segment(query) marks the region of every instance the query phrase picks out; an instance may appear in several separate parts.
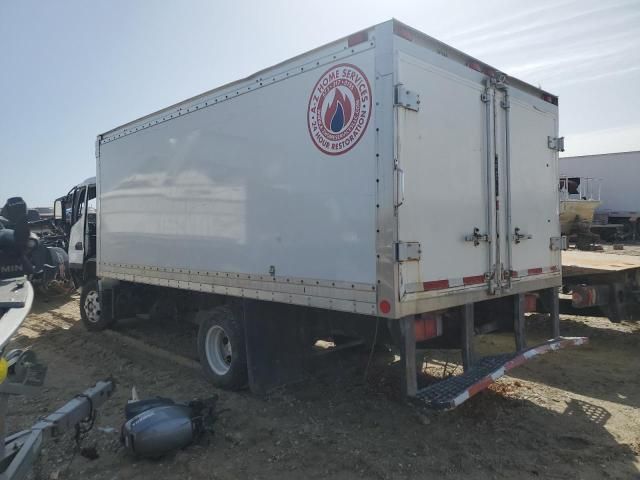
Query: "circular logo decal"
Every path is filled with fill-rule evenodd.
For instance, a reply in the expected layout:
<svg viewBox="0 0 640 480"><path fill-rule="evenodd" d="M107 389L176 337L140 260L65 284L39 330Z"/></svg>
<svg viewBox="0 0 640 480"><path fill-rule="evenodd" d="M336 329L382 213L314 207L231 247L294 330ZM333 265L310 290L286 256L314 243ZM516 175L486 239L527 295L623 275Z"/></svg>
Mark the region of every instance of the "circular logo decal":
<svg viewBox="0 0 640 480"><path fill-rule="evenodd" d="M309 102L307 116L308 127L311 138L318 149L329 155L337 155L345 153L354 147L362 137L367 127L371 113L371 88L367 79L362 70L351 64L339 64L326 71L320 78L314 87Z"/></svg>

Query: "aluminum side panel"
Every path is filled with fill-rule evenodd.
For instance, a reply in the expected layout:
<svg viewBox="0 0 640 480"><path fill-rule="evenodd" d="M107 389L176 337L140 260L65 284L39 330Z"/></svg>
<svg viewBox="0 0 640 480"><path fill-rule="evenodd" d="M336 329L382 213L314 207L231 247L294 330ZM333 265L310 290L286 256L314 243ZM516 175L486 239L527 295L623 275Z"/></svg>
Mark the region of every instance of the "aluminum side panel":
<svg viewBox="0 0 640 480"><path fill-rule="evenodd" d="M378 203L376 232L377 248L377 295L378 315L394 317L398 287L398 271L394 247L397 240L397 213L394 207L395 189L394 164L395 142L394 101L395 63L393 48L393 32L391 23L386 23L376 28L376 157L378 175L376 181ZM387 306L389 311L385 312Z"/></svg>
<svg viewBox="0 0 640 480"><path fill-rule="evenodd" d="M358 144L347 153L332 156L321 152L311 140L307 125L307 109L315 83L330 66L324 65L291 78L125 136L101 145L99 162L100 222L100 259L102 263L187 269L191 271L234 272L268 275L271 269L278 276L372 284L376 283L376 209L375 110L371 114L368 127ZM358 66L374 85L374 52L373 48L340 60Z"/></svg>

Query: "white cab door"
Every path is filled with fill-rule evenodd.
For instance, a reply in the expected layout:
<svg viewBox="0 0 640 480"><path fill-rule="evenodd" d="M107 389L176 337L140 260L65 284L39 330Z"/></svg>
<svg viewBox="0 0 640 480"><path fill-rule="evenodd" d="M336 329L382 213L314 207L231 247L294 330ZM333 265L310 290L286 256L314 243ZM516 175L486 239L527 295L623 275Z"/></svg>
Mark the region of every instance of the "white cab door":
<svg viewBox="0 0 640 480"><path fill-rule="evenodd" d="M69 263L73 266L83 265L85 245L85 227L86 203L87 187L82 187L77 189L74 195L72 211L70 212L72 225L70 230L69 245Z"/></svg>

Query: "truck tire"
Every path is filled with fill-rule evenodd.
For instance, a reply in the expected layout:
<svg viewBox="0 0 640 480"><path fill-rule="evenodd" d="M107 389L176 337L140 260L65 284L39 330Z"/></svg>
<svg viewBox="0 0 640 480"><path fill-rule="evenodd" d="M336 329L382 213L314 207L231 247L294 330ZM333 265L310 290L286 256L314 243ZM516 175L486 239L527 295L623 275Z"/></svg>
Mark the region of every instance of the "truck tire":
<svg viewBox="0 0 640 480"><path fill-rule="evenodd" d="M82 285L81 291L80 306L81 318L87 330L92 331L100 331L110 327L112 322L107 320L101 314L99 289L97 279L91 279Z"/></svg>
<svg viewBox="0 0 640 480"><path fill-rule="evenodd" d="M200 322L197 341L199 359L206 376L215 386L230 390L237 390L247 385L247 364L244 329L233 311L227 306L221 306L199 314Z"/></svg>

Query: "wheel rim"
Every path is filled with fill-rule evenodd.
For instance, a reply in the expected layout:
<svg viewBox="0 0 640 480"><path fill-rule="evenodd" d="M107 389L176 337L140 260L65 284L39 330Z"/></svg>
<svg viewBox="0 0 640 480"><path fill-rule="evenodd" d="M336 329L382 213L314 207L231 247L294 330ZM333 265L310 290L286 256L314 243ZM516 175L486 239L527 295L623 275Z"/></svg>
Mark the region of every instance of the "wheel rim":
<svg viewBox="0 0 640 480"><path fill-rule="evenodd" d="M98 292L94 290L89 292L85 298L84 307L86 318L89 322L94 323L99 322L101 313Z"/></svg>
<svg viewBox="0 0 640 480"><path fill-rule="evenodd" d="M216 325L211 327L207 333L205 344L205 349L208 363L214 373L221 376L226 374L230 370L232 355L232 347L229 339L225 331L221 326Z"/></svg>

